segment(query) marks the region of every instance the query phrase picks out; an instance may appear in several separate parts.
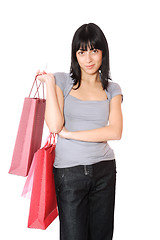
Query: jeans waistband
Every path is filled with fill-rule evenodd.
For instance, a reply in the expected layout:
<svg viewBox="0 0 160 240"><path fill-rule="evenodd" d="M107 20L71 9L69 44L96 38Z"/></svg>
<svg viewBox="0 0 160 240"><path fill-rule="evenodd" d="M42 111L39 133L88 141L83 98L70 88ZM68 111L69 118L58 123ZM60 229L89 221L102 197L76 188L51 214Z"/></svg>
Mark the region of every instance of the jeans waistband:
<svg viewBox="0 0 160 240"><path fill-rule="evenodd" d="M84 172L84 175L88 176L88 175L92 176L95 171L101 171L108 166L108 168L111 164L113 167L113 163L115 166L115 159L111 160L107 160L103 161L88 165L79 165L71 167L63 168L59 168L57 169L61 172L62 171L70 171L74 170L72 171L77 170L79 172Z"/></svg>

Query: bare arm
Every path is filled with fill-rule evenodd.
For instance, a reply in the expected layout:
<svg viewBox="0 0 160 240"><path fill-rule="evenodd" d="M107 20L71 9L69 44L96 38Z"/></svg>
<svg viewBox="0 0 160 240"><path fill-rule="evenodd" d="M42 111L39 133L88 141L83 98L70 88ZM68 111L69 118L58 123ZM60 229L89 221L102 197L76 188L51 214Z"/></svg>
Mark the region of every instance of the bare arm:
<svg viewBox="0 0 160 240"><path fill-rule="evenodd" d="M56 87L54 75L50 73L40 76L38 76L38 80L39 80L46 83L46 100L45 119L46 123L50 131L50 132L59 133L61 130L64 124L63 108L63 104L64 100L63 97L63 93L61 89L57 86Z"/></svg>
<svg viewBox="0 0 160 240"><path fill-rule="evenodd" d="M122 99L121 95L117 95L119 96L115 96L110 102L109 124L108 126L91 130L83 131L78 131L72 132L66 131L68 130L64 128L59 134L61 137L71 139L83 141L94 142L101 142L111 140L120 140L122 135L123 121L121 107L121 103Z"/></svg>

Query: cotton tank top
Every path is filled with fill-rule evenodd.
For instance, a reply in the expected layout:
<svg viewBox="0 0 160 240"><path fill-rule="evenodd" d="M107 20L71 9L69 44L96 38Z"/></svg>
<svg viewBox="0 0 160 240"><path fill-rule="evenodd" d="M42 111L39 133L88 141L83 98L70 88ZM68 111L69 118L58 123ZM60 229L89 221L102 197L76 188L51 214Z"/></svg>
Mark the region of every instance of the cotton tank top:
<svg viewBox="0 0 160 240"><path fill-rule="evenodd" d="M113 82L109 82L107 90L105 90L107 95L107 100L97 101L84 101L72 96L69 94L73 86L73 80L68 73L59 72L54 74L56 85L60 87L63 93L64 97L64 120L66 129L70 131L78 131L89 130L104 127L108 125L109 113L109 107L110 101L114 96L118 95L122 95L121 89L118 84ZM115 155L113 149L109 146L108 142L89 142L81 141L70 139L64 139L57 135L57 140L55 152L55 156L54 167L59 168L73 167L80 165L89 165L97 163L102 161L115 159Z"/></svg>

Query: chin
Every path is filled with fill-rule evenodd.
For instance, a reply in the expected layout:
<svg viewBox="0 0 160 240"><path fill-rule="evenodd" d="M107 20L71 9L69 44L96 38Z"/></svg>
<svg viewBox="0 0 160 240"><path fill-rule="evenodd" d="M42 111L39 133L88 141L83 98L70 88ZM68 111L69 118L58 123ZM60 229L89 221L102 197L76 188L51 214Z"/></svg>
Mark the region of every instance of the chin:
<svg viewBox="0 0 160 240"><path fill-rule="evenodd" d="M96 74L98 71L99 70L86 70L85 72L90 75Z"/></svg>

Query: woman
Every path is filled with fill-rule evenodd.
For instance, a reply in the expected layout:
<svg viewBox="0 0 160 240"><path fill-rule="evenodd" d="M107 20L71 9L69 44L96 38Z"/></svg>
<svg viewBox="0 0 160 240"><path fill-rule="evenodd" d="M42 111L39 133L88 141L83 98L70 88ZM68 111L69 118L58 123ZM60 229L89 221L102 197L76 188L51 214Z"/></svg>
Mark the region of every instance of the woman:
<svg viewBox="0 0 160 240"><path fill-rule="evenodd" d="M47 93L45 119L50 131L58 134L54 167L54 172L60 223L60 240L111 240L113 233L114 213L115 193L116 171L115 157L113 151L108 144L108 140L120 140L122 133L122 114L121 110L122 94L119 85L110 81L109 54L108 45L105 37L102 31L97 25L92 23L82 25L75 33L72 43L72 54L70 74L62 73L48 74L37 77L39 80L46 83L46 89Z"/></svg>

